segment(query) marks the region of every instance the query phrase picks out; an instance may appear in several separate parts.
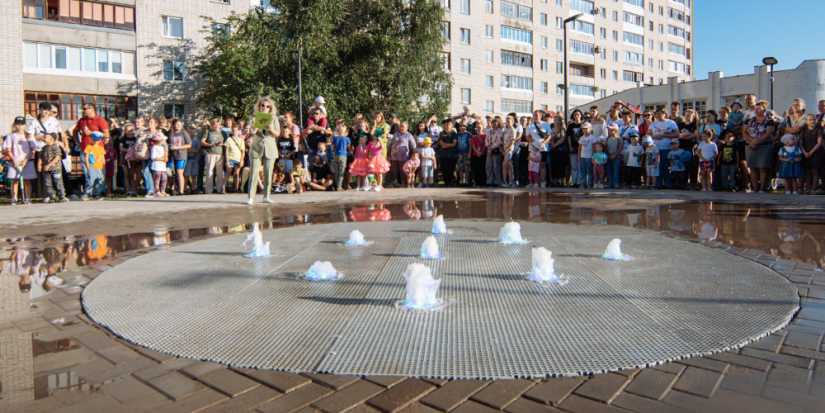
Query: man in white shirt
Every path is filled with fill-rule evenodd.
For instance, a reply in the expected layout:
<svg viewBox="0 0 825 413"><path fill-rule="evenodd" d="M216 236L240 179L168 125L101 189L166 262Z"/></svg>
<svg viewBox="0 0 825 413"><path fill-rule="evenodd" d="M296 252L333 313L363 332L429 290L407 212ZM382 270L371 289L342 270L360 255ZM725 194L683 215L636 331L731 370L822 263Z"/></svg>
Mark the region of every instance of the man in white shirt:
<svg viewBox="0 0 825 413"><path fill-rule="evenodd" d="M653 138L655 145L658 149L660 154L660 158L659 171L667 171L668 161L667 155L669 154L671 149L670 144L672 139L678 139L679 135L679 128L676 122L667 118L667 114L663 109L659 109L655 114L655 120L651 125L647 133ZM671 181L668 173L663 173L663 179L657 180L656 185L658 188L671 187Z"/></svg>
<svg viewBox="0 0 825 413"><path fill-rule="evenodd" d="M533 122L529 124L526 130L526 140L540 149L541 156L540 175L541 188L546 188L545 182L547 171L547 166L550 162L550 154L552 135L552 128L550 124L542 120L543 113L540 109L533 112Z"/></svg>

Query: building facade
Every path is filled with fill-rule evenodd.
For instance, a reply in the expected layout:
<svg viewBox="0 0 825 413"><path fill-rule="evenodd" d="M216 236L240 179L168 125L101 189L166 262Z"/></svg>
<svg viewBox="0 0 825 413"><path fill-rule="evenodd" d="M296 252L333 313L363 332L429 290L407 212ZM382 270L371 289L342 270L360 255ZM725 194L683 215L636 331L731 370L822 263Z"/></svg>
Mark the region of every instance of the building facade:
<svg viewBox="0 0 825 413"><path fill-rule="evenodd" d="M445 37L442 59L453 77L450 112L456 113L469 105L474 113L527 113L537 109L562 111L564 99L564 70L568 71L571 107L580 105L612 95L642 82L648 84L662 84L672 77L687 81L693 79L693 28L692 0L441 0L444 9ZM580 13L585 13L578 20L568 23L568 42L564 45L563 20ZM568 68L564 66L564 47L568 48Z"/></svg>
<svg viewBox="0 0 825 413"><path fill-rule="evenodd" d="M806 60L795 69L774 72L773 97L771 97L771 74L767 65L756 66L753 74L740 75L726 78L722 72L710 72L706 80L682 82L676 77L669 78L667 84L651 86L641 85L580 107L583 111L593 105L598 106L602 114L618 101L646 109L669 108L669 104L676 101L682 102L682 109L693 109L703 116L706 111L712 109L717 111L722 106L730 106L737 100L744 102L744 96L753 93L761 100L773 101L773 109L780 115L791 107L793 100L800 98L806 102L807 112L816 114L818 101L825 100L825 60Z"/></svg>

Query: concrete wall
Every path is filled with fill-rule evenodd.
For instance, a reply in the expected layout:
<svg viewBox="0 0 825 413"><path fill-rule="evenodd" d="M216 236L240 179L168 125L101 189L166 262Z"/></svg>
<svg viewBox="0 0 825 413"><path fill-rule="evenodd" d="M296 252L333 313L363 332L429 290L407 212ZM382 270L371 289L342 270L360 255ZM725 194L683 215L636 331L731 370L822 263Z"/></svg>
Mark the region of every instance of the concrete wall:
<svg viewBox="0 0 825 413"><path fill-rule="evenodd" d="M71 24L27 19L23 26L23 41L45 43L93 48L127 51L136 51L136 37L134 32L114 29L96 28Z"/></svg>
<svg viewBox="0 0 825 413"><path fill-rule="evenodd" d="M770 74L767 66L756 66L753 74L725 78L722 72L710 72L707 80L681 83L677 78L670 78L668 84L664 85L637 87L583 106L598 105L602 114L619 99L623 102L639 106L665 104L675 101L705 101L708 109L717 109L725 104L726 99L740 98L750 93L755 93L759 99L770 101ZM801 98L806 102L809 113L817 113L816 106L819 101L825 99L825 60L806 60L795 69L774 72L774 109L781 114L790 107L794 99ZM571 103L571 110L575 107Z"/></svg>
<svg viewBox="0 0 825 413"><path fill-rule="evenodd" d="M56 93L98 95L111 96L137 96L137 81L129 81L88 77L34 74L30 73L24 73L23 78L24 90L30 91Z"/></svg>
<svg viewBox="0 0 825 413"><path fill-rule="evenodd" d="M8 132L15 116L23 115L24 101L22 68L23 62L22 31L22 1L17 1L4 2L4 7L0 8L0 51L0 56L4 56L0 61L0 93L3 97L0 101L0 130L4 134Z"/></svg>

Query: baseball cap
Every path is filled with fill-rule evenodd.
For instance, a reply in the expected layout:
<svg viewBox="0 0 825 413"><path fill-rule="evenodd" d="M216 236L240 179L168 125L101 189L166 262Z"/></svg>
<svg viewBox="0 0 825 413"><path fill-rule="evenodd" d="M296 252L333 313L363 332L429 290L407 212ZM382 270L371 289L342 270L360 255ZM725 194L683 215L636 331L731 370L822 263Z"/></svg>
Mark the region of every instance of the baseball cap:
<svg viewBox="0 0 825 413"><path fill-rule="evenodd" d="M463 106L463 111L468 112L466 111L470 111L470 110L469 106Z"/></svg>
<svg viewBox="0 0 825 413"><path fill-rule="evenodd" d="M315 100L315 102L322 103L320 104L325 104L325 101L323 97L322 96L318 96Z"/></svg>
<svg viewBox="0 0 825 413"><path fill-rule="evenodd" d="M99 140L103 139L103 136L101 132L97 131L93 132L92 131L91 138L95 140Z"/></svg>
<svg viewBox="0 0 825 413"><path fill-rule="evenodd" d="M38 106L39 109L46 110L50 110L52 109L52 105L50 103L46 102L41 102Z"/></svg>
<svg viewBox="0 0 825 413"><path fill-rule="evenodd" d="M14 124L26 124L26 122L25 117L21 116L17 116L14 120Z"/></svg>
<svg viewBox="0 0 825 413"><path fill-rule="evenodd" d="M647 136L642 140L642 144L646 145L649 144L653 144L653 140L652 137L648 136Z"/></svg>

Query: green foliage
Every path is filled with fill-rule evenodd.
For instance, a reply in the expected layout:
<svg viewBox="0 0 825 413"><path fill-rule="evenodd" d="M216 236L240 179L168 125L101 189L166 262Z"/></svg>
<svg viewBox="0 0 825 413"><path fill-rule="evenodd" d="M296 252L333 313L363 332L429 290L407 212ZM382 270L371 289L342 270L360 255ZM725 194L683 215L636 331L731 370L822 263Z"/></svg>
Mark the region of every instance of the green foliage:
<svg viewBox="0 0 825 413"><path fill-rule="evenodd" d="M195 70L204 80L202 104L222 107L225 112L234 112L249 118L254 99L261 93L270 94L275 98L280 113L298 109L298 56L295 50L302 50L302 76L304 112L319 94L325 97L327 108L332 117L343 117L349 120L356 113L364 113L369 119L374 111L394 112L404 119L422 119L433 113L444 115L448 109L450 76L443 68L439 52L442 46L443 12L439 2L435 0L272 0L271 5L278 13L268 13L259 8L245 15L231 15L225 23L228 31L219 26L208 39L210 45Z"/></svg>

